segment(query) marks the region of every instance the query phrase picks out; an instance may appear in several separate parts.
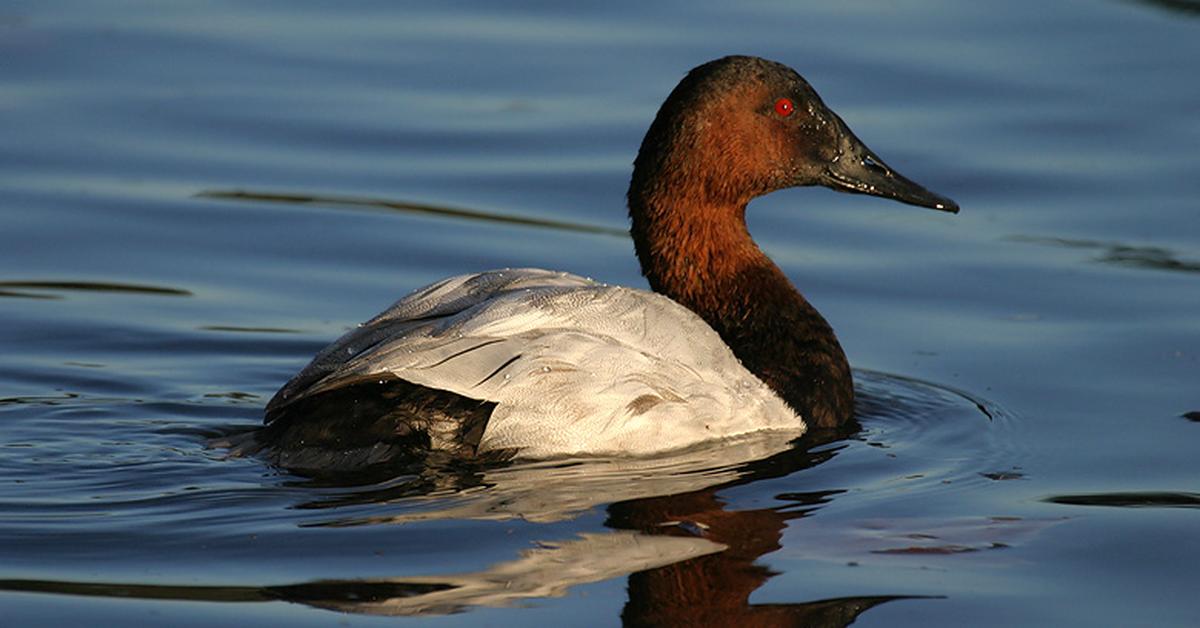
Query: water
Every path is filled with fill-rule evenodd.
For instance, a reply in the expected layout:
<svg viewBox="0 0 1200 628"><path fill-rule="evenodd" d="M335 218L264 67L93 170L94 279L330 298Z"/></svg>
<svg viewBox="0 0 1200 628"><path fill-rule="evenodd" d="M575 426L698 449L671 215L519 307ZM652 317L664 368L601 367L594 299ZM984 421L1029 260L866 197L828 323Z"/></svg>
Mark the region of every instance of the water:
<svg viewBox="0 0 1200 628"><path fill-rule="evenodd" d="M422 7L383 3L9 3L0 10L0 597L4 625L267 624L393 623L548 625L799 623L860 626L1193 625L1197 614L1200 399L1200 239L1196 148L1200 143L1200 6L1193 2L1010 2L1000 6L928 0L905 3L697 3ZM836 327L858 374L863 432L842 442L747 442L647 461L560 460L498 468L433 468L339 484L287 475L252 459L229 460L203 445L205 437L259 422L266 399L330 339L415 287L450 274L504 266L544 266L642 287L625 229L623 198L633 154L660 101L688 67L731 52L763 55L796 66L869 145L898 170L961 203L957 217L813 188L776 193L751 205L751 231Z"/></svg>

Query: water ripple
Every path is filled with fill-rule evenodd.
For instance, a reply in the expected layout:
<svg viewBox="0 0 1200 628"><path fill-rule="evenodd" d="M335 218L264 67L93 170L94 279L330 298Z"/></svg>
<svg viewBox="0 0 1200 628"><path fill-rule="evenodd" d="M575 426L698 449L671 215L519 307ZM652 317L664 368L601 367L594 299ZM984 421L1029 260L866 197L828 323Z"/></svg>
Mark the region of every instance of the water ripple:
<svg viewBox="0 0 1200 628"><path fill-rule="evenodd" d="M7 296L30 298L62 298L56 294L47 295L36 292L24 292L25 290L59 292L97 292L121 294L132 294L192 297L193 293L187 290L169 287L127 283L83 281L52 281L10 280L0 282L0 297Z"/></svg>
<svg viewBox="0 0 1200 628"><path fill-rule="evenodd" d="M418 214L427 214L486 223L497 223L551 229L560 231L606 235L624 238L628 237L627 230L581 223L496 213L448 206L357 197L327 195L323 196L263 192L210 190L197 193L196 197L224 200L310 205L338 206L365 209L379 209Z"/></svg>

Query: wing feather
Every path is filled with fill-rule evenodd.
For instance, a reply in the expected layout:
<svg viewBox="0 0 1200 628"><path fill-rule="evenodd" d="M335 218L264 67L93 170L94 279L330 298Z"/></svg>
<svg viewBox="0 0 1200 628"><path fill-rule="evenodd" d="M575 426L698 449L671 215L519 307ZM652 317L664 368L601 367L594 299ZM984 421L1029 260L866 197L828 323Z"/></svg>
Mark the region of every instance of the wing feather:
<svg viewBox="0 0 1200 628"><path fill-rule="evenodd" d="M744 369L715 332L693 313L663 296L648 292L599 284L574 275L534 269L518 269L454 277L414 292L366 323L342 336L278 392L268 405L268 415L302 399L386 374L430 388L497 404L480 443L480 450L515 448L530 456L570 453L641 453L764 429L804 430L804 424L768 387Z"/></svg>

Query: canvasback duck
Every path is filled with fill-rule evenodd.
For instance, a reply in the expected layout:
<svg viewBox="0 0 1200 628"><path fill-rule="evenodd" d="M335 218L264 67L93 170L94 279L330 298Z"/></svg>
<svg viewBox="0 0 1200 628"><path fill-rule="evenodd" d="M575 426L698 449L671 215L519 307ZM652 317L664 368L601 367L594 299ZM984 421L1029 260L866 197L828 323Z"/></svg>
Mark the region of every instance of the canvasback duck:
<svg viewBox="0 0 1200 628"><path fill-rule="evenodd" d="M752 240L745 222L746 205L755 197L788 187L818 185L956 213L957 204L898 174L865 146L798 73L782 64L755 57L729 56L694 67L668 96L646 134L635 161L627 199L636 254L653 292L603 284L571 274L535 269L510 269L453 277L415 291L324 349L267 403L265 426L254 434L255 446L286 467L357 467L382 462L419 451L442 451L465 456L645 455L765 430L779 431L782 439L801 435L807 426L835 427L852 418L854 390L847 359L828 323Z"/></svg>

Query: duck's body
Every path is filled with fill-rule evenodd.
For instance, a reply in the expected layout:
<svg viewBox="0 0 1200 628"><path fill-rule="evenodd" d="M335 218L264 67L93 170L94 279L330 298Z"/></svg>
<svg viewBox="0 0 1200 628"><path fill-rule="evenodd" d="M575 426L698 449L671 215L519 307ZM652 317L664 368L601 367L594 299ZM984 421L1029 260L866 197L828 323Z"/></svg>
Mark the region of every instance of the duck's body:
<svg viewBox="0 0 1200 628"><path fill-rule="evenodd" d="M502 451L532 457L571 454L646 454L766 429L797 436L809 425L836 427L852 416L853 385L847 360L830 326L750 238L743 213L751 198L788 186L823 185L953 212L958 206L895 173L859 141L801 77L786 66L753 57L725 57L694 69L668 97L641 145L629 191L631 230L642 269L656 293L599 284L573 275L533 269L498 271L455 277L419 290L326 348L270 401L258 442L282 460L299 451L372 450L360 460L376 462L419 446L471 455ZM391 404L398 410L381 418L340 420L341 410L314 412L316 399L373 383L400 382Z"/></svg>
<svg viewBox="0 0 1200 628"><path fill-rule="evenodd" d="M600 284L571 274L535 269L512 269L453 277L413 293L333 343L276 395L267 412L346 386L397 378L417 385L495 404L476 446L478 452L505 450L536 457L567 453L610 454L643 454L682 447L706 440L767 429L800 433L805 425L775 393L739 363L720 337L694 313L665 297L647 291ZM456 450L462 444L458 428L427 431L433 449Z"/></svg>

